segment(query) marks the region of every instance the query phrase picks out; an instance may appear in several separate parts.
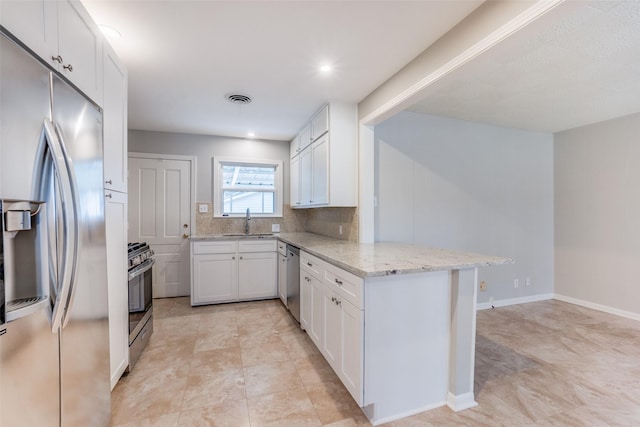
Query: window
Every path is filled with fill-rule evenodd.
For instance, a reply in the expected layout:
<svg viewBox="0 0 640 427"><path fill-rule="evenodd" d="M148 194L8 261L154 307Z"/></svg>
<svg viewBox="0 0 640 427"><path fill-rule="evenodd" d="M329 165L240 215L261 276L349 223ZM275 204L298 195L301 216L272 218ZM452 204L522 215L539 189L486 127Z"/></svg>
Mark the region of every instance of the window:
<svg viewBox="0 0 640 427"><path fill-rule="evenodd" d="M244 216L249 208L252 216L275 217L282 217L282 161L232 159L228 158L213 158L214 182L213 181L214 217L225 217Z"/></svg>

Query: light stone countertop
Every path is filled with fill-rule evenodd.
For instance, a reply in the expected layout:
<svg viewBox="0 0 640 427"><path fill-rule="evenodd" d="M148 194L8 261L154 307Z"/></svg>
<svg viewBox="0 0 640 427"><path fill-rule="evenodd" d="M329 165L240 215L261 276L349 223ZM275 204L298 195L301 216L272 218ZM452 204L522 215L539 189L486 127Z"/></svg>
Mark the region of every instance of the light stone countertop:
<svg viewBox="0 0 640 427"><path fill-rule="evenodd" d="M495 256L455 251L408 244L394 243L377 243L365 244L336 239L311 233L279 233L264 238L272 239L276 238L297 247L303 250L362 278L446 270L453 270L509 264L514 263L512 259ZM217 236L193 236L190 240L218 240L256 238L256 236Z"/></svg>

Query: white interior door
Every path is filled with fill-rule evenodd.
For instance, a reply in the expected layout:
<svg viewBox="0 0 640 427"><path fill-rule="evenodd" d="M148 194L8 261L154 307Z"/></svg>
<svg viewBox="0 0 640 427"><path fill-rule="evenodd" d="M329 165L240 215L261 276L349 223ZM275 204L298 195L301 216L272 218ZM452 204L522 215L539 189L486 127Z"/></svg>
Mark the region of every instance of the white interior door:
<svg viewBox="0 0 640 427"><path fill-rule="evenodd" d="M153 268L153 297L163 297L186 296L191 292L185 262L185 255L188 251L188 237L191 232L192 163L190 160L129 156L129 242L147 242L155 253L156 264Z"/></svg>

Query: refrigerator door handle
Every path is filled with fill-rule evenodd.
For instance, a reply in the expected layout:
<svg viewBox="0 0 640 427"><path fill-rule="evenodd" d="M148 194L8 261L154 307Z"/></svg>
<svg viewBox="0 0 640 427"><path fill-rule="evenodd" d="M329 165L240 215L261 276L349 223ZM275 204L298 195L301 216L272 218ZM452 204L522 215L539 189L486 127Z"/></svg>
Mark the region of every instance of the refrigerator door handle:
<svg viewBox="0 0 640 427"><path fill-rule="evenodd" d="M43 128L44 136L52 160L56 178L60 189L60 196L62 207L61 211L63 235L61 268L57 278L57 291L52 311L51 328L54 333L62 327L65 311L68 304L72 283L78 236L76 213L77 212L72 192L71 179L63 148L53 124L49 119L44 119Z"/></svg>
<svg viewBox="0 0 640 427"><path fill-rule="evenodd" d="M71 256L71 273L68 285L68 297L65 303L62 321L62 328L67 326L69 319L68 314L73 303L77 282L79 261L82 251L82 241L80 237L79 216L80 218L80 204L77 180L71 158L67 152L62 132L57 124L55 124L55 130L62 154L64 157L67 174L66 175L68 179L67 183L70 189L71 197L71 203L74 213L74 221L71 223L74 230L72 242L73 246L70 252Z"/></svg>

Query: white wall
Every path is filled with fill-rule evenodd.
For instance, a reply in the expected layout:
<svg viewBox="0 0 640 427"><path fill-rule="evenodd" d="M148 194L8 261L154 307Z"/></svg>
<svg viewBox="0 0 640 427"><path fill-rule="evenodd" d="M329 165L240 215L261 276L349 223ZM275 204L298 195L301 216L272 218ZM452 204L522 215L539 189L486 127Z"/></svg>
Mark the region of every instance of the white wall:
<svg viewBox="0 0 640 427"><path fill-rule="evenodd" d="M479 293L479 302L487 302L492 296L496 301L550 294L553 290L553 135L506 128L408 112L402 112L375 127L376 163L376 241L397 241L512 257L516 264L480 269L480 280L487 281L488 291ZM531 277L531 287L525 287L526 277ZM519 279L519 287L515 290L513 280Z"/></svg>
<svg viewBox="0 0 640 427"><path fill-rule="evenodd" d="M605 308L634 314L640 320L640 114L628 116L567 131L556 133L554 147L555 173L555 292L560 295Z"/></svg>
<svg viewBox="0 0 640 427"><path fill-rule="evenodd" d="M135 152L165 154L188 155L197 156L196 201L201 202L212 202L212 180L211 173L213 156L238 157L260 159L281 160L284 164L284 204L289 203L289 141L275 141L253 140L227 137L131 130L128 137L128 152Z"/></svg>

